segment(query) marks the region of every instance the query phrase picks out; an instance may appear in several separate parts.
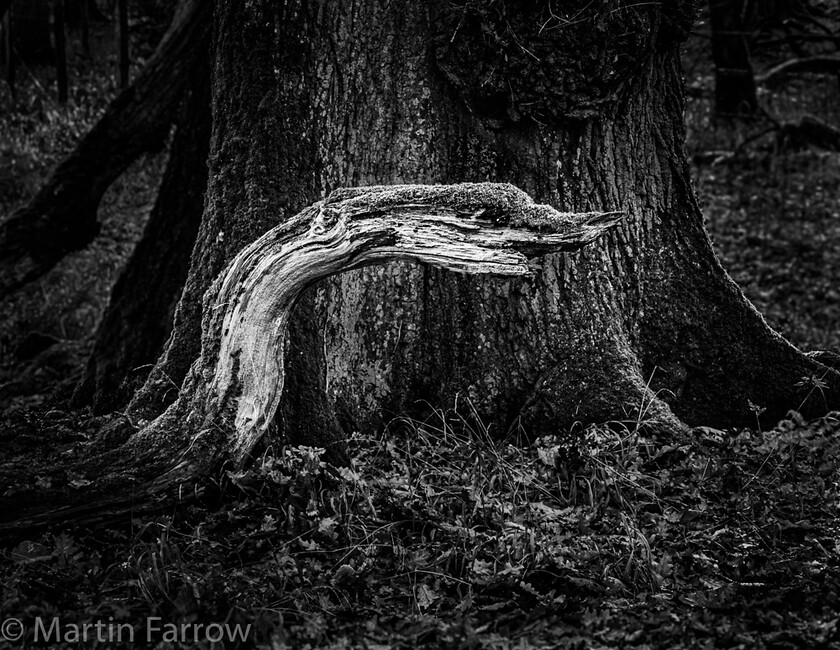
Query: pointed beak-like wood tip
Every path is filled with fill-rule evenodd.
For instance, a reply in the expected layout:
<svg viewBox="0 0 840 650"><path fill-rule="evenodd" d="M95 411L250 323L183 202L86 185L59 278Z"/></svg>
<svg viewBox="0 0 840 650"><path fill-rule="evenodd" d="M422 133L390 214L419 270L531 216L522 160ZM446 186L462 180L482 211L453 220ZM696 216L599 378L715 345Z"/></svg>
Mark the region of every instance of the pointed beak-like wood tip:
<svg viewBox="0 0 840 650"><path fill-rule="evenodd" d="M580 215L580 221L578 221L578 225L582 230L591 232L594 236L598 236L606 231L619 225L626 217L626 213L619 211L612 211L610 212L594 212Z"/></svg>

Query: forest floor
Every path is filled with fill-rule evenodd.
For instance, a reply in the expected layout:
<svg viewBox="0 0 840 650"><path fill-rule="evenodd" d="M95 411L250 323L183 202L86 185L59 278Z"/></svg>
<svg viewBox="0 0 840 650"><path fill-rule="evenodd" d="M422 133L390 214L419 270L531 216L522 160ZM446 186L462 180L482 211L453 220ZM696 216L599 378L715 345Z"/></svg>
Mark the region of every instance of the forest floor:
<svg viewBox="0 0 840 650"><path fill-rule="evenodd" d="M50 628L72 647L180 647L185 647L360 648L811 648L840 648L840 413L807 423L793 412L772 431L698 428L685 440L655 440L630 422L588 427L578 453L568 454L561 438L543 438L526 447L493 439L469 418L468 403L461 412L439 413L427 422L395 421L386 432L357 434L350 440L352 467L331 468L313 448L282 448L244 472L220 474L197 499L175 503L166 513L138 516L114 528L54 530L0 550L2 590L0 633L14 638L21 622L22 640L0 641L0 648L58 646ZM780 142L769 135L743 145L763 124L714 122L707 95L691 99L687 119L695 177L707 224L722 263L773 326L803 349L840 348L840 155ZM0 306L0 443L47 440L55 450L95 435L104 420L65 406L110 287L143 228L165 158L164 152L139 162L111 189L100 211L104 230L91 249L72 255L41 281ZM99 112L114 87L79 63L71 103L58 107L43 79L24 83L15 99L0 94L0 215L24 201ZM775 114L836 111L836 80L823 91L762 98ZM700 71L690 77L691 84L708 92L712 80ZM99 623L87 629L89 643L73 643L73 633Z"/></svg>

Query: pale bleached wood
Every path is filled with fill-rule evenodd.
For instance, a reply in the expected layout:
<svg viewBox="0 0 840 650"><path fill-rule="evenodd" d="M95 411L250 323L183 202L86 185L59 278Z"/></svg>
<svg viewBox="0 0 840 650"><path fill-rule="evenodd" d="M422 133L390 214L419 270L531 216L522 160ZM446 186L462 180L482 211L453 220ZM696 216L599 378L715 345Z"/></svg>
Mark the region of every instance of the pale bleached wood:
<svg viewBox="0 0 840 650"><path fill-rule="evenodd" d="M535 268L528 259L545 253L577 250L620 222L621 212L560 213L550 206L535 203L523 192L510 184L480 184L379 186L339 190L266 234L238 254L204 301L211 317L204 324L202 360L192 370L209 379L209 390L198 390L193 397L207 401L200 410L214 416L214 426L221 426L230 438L230 453L237 466L241 464L273 420L284 386L284 339L291 310L300 292L315 281L338 272L395 259L412 259L460 272L513 276L534 274Z"/></svg>
<svg viewBox="0 0 840 650"><path fill-rule="evenodd" d="M464 184L448 186L390 186L339 190L269 232L241 252L207 292L202 327L202 352L187 376L177 400L153 422L137 422L139 430L114 447L110 441L128 434L122 417L112 420L97 447L65 464L31 468L33 476L51 476L54 483L25 499L6 500L0 522L0 540L14 538L72 518L79 525L92 525L155 506L172 487L179 486L178 498L188 498L199 484L193 481L216 471L227 460L240 467L270 425L278 406L284 383L284 341L290 312L299 293L309 284L331 274L393 259L413 259L462 272L525 276L538 270L528 259L549 252L577 250L620 222L620 213L561 214L548 206L534 204L527 195L509 184ZM0 466L0 479L5 475L10 486L20 468ZM66 483L73 476L88 476L92 483L82 488Z"/></svg>

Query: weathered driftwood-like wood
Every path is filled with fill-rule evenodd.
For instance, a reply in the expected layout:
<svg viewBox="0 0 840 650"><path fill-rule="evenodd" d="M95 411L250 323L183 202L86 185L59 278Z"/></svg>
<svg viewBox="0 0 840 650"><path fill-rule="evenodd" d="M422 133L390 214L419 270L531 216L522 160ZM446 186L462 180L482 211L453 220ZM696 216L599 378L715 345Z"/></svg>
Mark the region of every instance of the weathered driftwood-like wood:
<svg viewBox="0 0 840 650"><path fill-rule="evenodd" d="M290 313L300 292L313 282L335 273L393 259L413 259L462 272L502 275L530 275L538 269L528 259L545 253L577 250L620 222L621 212L568 214L534 202L513 185L483 183L442 186L402 185L339 190L269 232L239 253L205 296L201 357L192 366L178 398L160 417L142 427L119 446L100 439L97 453L82 448L70 454L72 462L28 469L26 476L8 465L0 467L0 539L9 539L59 521L92 524L154 505L169 487L188 485L192 479L217 469L225 459L241 466L273 420L283 390L285 336ZM115 420L108 438L124 441L125 427ZM78 488L79 477L91 486Z"/></svg>
<svg viewBox="0 0 840 650"><path fill-rule="evenodd" d="M306 209L290 221L269 232L241 252L229 266L211 303L205 304L212 320L205 322L201 372L213 375L203 399L209 403L197 409L231 418L223 427L231 432L231 455L237 464L242 463L273 420L283 390L284 372L284 338L291 309L300 291L315 281L335 273L393 259L413 259L460 272L514 276L535 273L528 259L545 253L577 250L620 221L620 213L561 214L550 206L533 203L526 193L509 184L483 184L382 186L336 190L324 201Z"/></svg>

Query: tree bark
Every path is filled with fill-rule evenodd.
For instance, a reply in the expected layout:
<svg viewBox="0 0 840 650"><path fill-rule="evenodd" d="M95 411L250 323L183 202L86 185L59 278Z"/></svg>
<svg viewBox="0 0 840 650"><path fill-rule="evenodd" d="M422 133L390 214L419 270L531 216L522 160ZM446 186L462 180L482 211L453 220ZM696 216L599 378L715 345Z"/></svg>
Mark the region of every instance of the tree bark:
<svg viewBox="0 0 840 650"><path fill-rule="evenodd" d="M118 68L119 74L119 84L121 89L125 89L128 85L129 81L129 70L130 58L129 60L128 5L127 0L118 0L118 24L117 35L119 46Z"/></svg>
<svg viewBox="0 0 840 650"><path fill-rule="evenodd" d="M429 4L429 10L376 2L353 6L256 3L244 14L227 3L219 6L214 83L214 135L206 212L172 339L148 381L128 410L137 417L154 418L174 397L198 348L199 298L227 259L292 210L337 186L384 183L501 180L515 183L539 199L565 210L627 208L629 220L600 243L578 255L549 258L546 272L536 281L469 279L409 263L347 273L317 287L317 318L300 314L301 329L326 337L308 358L324 375L329 398L298 396L297 410L320 418L326 404L348 429L376 425L392 415L414 412L423 400L444 407L461 394L500 433L521 426L537 435L582 421L647 419L675 429L679 422L725 426L754 423L753 403L769 422L791 409L837 404L837 377L773 333L715 260L693 193L685 157L678 47L691 22L690 3L608 13L588 6L573 24L539 6L529 8L495 3ZM826 378L825 400L801 382L815 373Z"/></svg>
<svg viewBox="0 0 840 650"><path fill-rule="evenodd" d="M190 72L163 180L143 236L113 289L109 302L96 333L94 346L82 379L73 396L75 406L91 404L96 415L111 412L123 407L142 385L171 333L174 313L189 270L190 256L201 221L207 177L206 159L208 155L211 129L209 47Z"/></svg>
<svg viewBox="0 0 840 650"><path fill-rule="evenodd" d="M709 0L709 11L712 36L712 53L715 70L715 113L722 116L754 115L758 110L758 104L754 76L745 34L747 28L742 18L743 0Z"/></svg>
<svg viewBox="0 0 840 650"><path fill-rule="evenodd" d="M46 183L29 203L0 224L0 299L46 272L69 252L85 247L97 234L99 227L96 214L101 197L113 181L141 154L160 147L167 136L173 114L183 93L187 77L195 67L197 56L206 55L211 21L211 3L195 0L185 0L158 48L133 84L110 104L102 118L82 140L73 153L60 163Z"/></svg>
<svg viewBox="0 0 840 650"><path fill-rule="evenodd" d="M86 518L107 486L136 484L143 498L215 467L226 457L243 463L261 435L296 431L295 417L330 424L333 411L346 427L374 426L393 414L417 413L423 400L443 409L466 398L494 432L521 428L532 435L552 434L591 421L650 427L665 437L695 424L723 427L771 423L791 408L815 415L840 406L840 376L824 355L805 356L770 329L716 260L693 192L685 152L679 45L691 26L693 2L644 3L608 10L598 3L581 3L564 15L544 3L460 2L289 2L219 0L213 46L213 126L204 217L167 349L126 412L142 429L115 452L78 467L90 477L106 474L87 494ZM528 270L507 243L488 259L484 243L506 225L469 220L479 208L434 191L401 187L342 191L296 217L290 216L338 187L483 182L508 182L563 213L626 212L619 224L595 216L589 227L615 226L581 251L545 256L533 278L466 276L435 229L443 226L471 266L493 273ZM433 263L400 262L355 269L385 251ZM312 301L295 310L293 295L325 274L352 269L311 286ZM581 244L587 221L566 222ZM301 335L283 344L287 320ZM296 264L287 265L288 245L297 252ZM281 391L279 379L304 391ZM389 210L395 221L376 221Z"/></svg>
<svg viewBox="0 0 840 650"><path fill-rule="evenodd" d="M14 23L11 12L8 10L3 18L3 47L4 61L6 68L5 80L8 85L13 96L14 96L16 86L15 82L17 61L14 46Z"/></svg>
<svg viewBox="0 0 840 650"><path fill-rule="evenodd" d="M269 10L276 20L242 29L240 15L217 16L213 89L214 120L209 169L208 204L198 235L182 297L176 310L172 335L143 388L133 398L127 410L134 418L152 420L174 401L190 367L199 355L203 296L219 273L245 245L319 198L315 139L305 135L314 132L314 88L309 87L313 70L307 31L302 25L305 16L294 6L282 3ZM290 328L290 366L286 372L296 398L283 404L280 430L289 433L293 441L305 443L304 434L322 432L324 446L338 438L340 433L323 387L324 347L320 332L316 333L313 306L314 297L310 292L302 301L302 311L310 316ZM244 139L239 130L249 132Z"/></svg>
<svg viewBox="0 0 840 650"><path fill-rule="evenodd" d="M561 214L549 206L533 204L525 194L513 186L484 183L447 186L386 186L339 190L322 203L264 235L241 252L230 265L206 310L201 360L191 371L188 383L196 384L180 398L190 400L189 414L204 413L204 422L234 433L230 448L234 463L240 467L274 421L284 387L286 326L299 293L314 281L344 271L394 259L413 259L452 271L503 276L534 275L526 258L549 252L578 250L618 223L619 213Z"/></svg>
<svg viewBox="0 0 840 650"><path fill-rule="evenodd" d="M20 482L21 472L14 462L0 468L3 520L0 524L0 539L44 527L57 519L74 518L77 523L99 521L142 506L176 484L190 481L215 468L223 458L240 468L275 419L284 388L286 332L291 312L300 293L318 279L350 269L397 259L414 259L459 272L515 276L536 273L528 259L548 252L578 250L620 222L620 213L560 214L551 206L534 204L527 195L511 185L485 183L447 186L389 186L340 190L272 230L238 254L207 294L201 357L193 366L178 399L164 414L112 450L102 452L104 441L100 439L98 455L84 455L68 464L47 463L47 467L26 468L28 478L39 483L36 489ZM93 486L79 491L79 482Z"/></svg>

